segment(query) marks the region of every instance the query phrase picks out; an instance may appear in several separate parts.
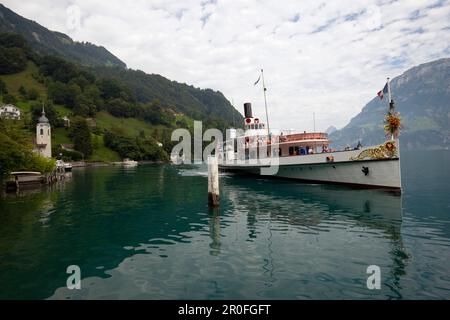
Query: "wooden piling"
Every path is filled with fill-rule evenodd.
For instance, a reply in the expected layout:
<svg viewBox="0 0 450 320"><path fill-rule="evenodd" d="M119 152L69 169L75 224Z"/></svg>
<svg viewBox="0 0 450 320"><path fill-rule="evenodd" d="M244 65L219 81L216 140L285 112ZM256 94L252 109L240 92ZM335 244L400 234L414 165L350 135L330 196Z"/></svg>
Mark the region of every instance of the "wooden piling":
<svg viewBox="0 0 450 320"><path fill-rule="evenodd" d="M210 207L218 207L220 198L219 197L219 181L218 162L216 157L214 156L208 156L208 203Z"/></svg>

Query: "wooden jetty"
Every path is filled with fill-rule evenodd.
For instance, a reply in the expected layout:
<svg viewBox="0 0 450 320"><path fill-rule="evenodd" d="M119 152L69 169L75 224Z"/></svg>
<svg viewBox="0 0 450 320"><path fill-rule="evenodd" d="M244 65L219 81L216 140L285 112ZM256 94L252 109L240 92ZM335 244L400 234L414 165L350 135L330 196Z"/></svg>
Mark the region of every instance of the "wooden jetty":
<svg viewBox="0 0 450 320"><path fill-rule="evenodd" d="M13 172L10 173L10 179L6 181L5 186L5 192L18 192L23 189L27 189L38 188L47 185L49 185L62 180L65 178L65 172L59 169L47 174L43 174L40 172L27 171Z"/></svg>

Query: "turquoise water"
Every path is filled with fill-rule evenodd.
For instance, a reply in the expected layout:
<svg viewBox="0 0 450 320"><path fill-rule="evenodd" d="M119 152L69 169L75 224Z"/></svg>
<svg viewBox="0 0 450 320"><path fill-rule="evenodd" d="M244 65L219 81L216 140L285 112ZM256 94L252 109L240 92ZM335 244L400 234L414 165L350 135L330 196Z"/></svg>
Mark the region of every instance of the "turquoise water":
<svg viewBox="0 0 450 320"><path fill-rule="evenodd" d="M259 179L227 175L221 175L221 211L210 211L207 207L207 180L203 168L148 165L130 169L111 167L74 170L71 180L45 191L0 199L0 299L311 299L450 299L450 293L450 168L450 152L436 152L427 153L402 153L402 166L404 192L401 197L385 192L295 183L291 181ZM66 269L70 264L81 267L82 289L73 291L66 289ZM369 290L366 285L368 265L378 265L381 269L381 290Z"/></svg>

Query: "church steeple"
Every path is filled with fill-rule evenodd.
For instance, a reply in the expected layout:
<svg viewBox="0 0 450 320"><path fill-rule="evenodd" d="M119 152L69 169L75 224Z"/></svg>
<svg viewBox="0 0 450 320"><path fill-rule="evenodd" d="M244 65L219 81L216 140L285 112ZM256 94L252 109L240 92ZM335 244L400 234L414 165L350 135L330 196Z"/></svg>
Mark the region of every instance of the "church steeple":
<svg viewBox="0 0 450 320"><path fill-rule="evenodd" d="M43 103L41 117L39 117L38 122L36 126L36 141L38 152L42 155L46 157L51 158L52 155L51 150L51 127L48 119L45 114L45 109Z"/></svg>
<svg viewBox="0 0 450 320"><path fill-rule="evenodd" d="M45 113L44 102L42 105L42 111L41 116L38 120L38 123L45 123L49 124L49 120L48 119L45 115Z"/></svg>

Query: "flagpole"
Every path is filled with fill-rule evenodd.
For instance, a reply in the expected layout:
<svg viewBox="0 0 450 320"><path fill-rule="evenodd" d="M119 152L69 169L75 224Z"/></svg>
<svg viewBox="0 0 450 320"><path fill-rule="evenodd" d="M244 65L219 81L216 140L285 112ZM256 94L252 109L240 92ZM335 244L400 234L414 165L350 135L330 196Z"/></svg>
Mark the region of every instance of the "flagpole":
<svg viewBox="0 0 450 320"><path fill-rule="evenodd" d="M392 111L391 106L393 106L392 96L391 93L390 79L388 76L387 80L388 90L388 102L389 114L393 114L393 109ZM395 135L391 134L391 140L394 140L394 136Z"/></svg>
<svg viewBox="0 0 450 320"><path fill-rule="evenodd" d="M267 89L266 89L264 77L264 72L262 68L261 71L261 72L263 84L264 96L265 108L266 114L267 128L268 136L270 135L270 131L269 120L267 104L266 93Z"/></svg>
<svg viewBox="0 0 450 320"><path fill-rule="evenodd" d="M390 79L388 76L387 80L388 88L388 103L390 106L391 100L391 90L390 83Z"/></svg>

